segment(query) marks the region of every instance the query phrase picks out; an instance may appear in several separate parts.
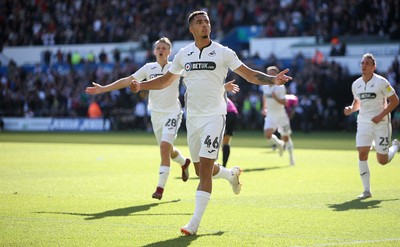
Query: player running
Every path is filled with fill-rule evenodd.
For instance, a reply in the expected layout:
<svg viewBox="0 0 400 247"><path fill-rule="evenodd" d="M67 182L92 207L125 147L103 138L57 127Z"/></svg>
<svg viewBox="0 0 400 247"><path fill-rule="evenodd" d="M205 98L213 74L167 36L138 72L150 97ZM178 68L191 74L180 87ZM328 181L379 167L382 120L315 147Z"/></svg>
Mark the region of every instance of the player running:
<svg viewBox="0 0 400 247"><path fill-rule="evenodd" d="M291 137L291 133L290 120L287 112L285 107L287 102L286 101L286 89L284 85L262 85L263 95L263 112L265 116L264 123L264 134L266 139L270 141L278 147L279 151L279 154L281 157L285 148L288 150L290 163L291 167L295 165L295 161L293 151L294 146ZM267 74L275 76L281 71L275 66L271 66L266 69ZM277 129L283 139L281 141L274 133Z"/></svg>
<svg viewBox="0 0 400 247"><path fill-rule="evenodd" d="M162 90L150 90L149 95L148 108L151 112L151 120L154 134L160 149L161 163L160 161L158 184L155 191L151 197L161 201L170 171L170 158L180 165L182 171L181 180L185 182L189 179L189 167L191 160L183 155L173 144L177 137L177 133L182 121L182 108L179 99L179 76L170 85ZM127 77L118 80L110 84L103 86L93 82L93 87L86 87L86 93L91 94L98 94L120 89L124 88L129 86L132 80L136 80L141 81L145 79L148 80L162 75L167 72L171 64L168 60L172 49L172 44L168 38L163 37L155 42L153 53L158 61L147 63L133 74Z"/></svg>

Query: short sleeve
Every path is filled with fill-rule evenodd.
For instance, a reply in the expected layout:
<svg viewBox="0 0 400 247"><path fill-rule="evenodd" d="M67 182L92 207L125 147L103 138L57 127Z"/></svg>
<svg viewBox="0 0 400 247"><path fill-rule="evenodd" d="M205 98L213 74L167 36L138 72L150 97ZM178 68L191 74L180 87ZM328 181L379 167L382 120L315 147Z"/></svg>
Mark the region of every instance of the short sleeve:
<svg viewBox="0 0 400 247"><path fill-rule="evenodd" d="M394 93L395 95L395 91L394 89L390 84L385 78L382 78L382 84L381 82L382 87L381 89L383 93L386 96L384 97L389 97L393 95Z"/></svg>
<svg viewBox="0 0 400 247"><path fill-rule="evenodd" d="M145 64L145 65L141 67L141 68L131 75L133 77L138 81L142 81L147 78L146 71L146 66L149 64Z"/></svg>
<svg viewBox="0 0 400 247"><path fill-rule="evenodd" d="M169 69L169 73L170 72L173 74L181 75L183 73L184 67L181 62L181 58L183 53L183 48L179 50L179 51L175 56L173 60Z"/></svg>
<svg viewBox="0 0 400 247"><path fill-rule="evenodd" d="M287 99L285 98L286 92L286 88L283 86L278 86L276 91L275 93L277 97L277 98L282 99Z"/></svg>
<svg viewBox="0 0 400 247"><path fill-rule="evenodd" d="M233 71L240 67L243 64L241 60L239 59L234 51L227 47L226 46L225 53L225 59L227 67Z"/></svg>
<svg viewBox="0 0 400 247"><path fill-rule="evenodd" d="M355 81L352 85L352 88L351 88L354 99L360 100L359 99L355 91Z"/></svg>

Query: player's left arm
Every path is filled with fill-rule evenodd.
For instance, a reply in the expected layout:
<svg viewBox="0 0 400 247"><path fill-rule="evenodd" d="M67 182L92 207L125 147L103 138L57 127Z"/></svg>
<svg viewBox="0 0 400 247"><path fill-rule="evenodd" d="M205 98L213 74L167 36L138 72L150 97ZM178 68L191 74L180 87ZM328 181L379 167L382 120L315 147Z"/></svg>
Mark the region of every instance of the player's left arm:
<svg viewBox="0 0 400 247"><path fill-rule="evenodd" d="M260 71L255 70L250 68L247 65L243 64L237 68L237 69L233 71L245 79L249 82L258 85L271 85L275 84L280 85L284 84L288 81L292 79L292 77L286 75L286 74L289 70L290 69L286 69L282 71L275 76L268 75Z"/></svg>
<svg viewBox="0 0 400 247"><path fill-rule="evenodd" d="M399 99L396 93L395 93L387 98L388 102L388 104L386 108L378 115L372 118L371 120L375 123L379 123L386 115L391 113L399 104Z"/></svg>

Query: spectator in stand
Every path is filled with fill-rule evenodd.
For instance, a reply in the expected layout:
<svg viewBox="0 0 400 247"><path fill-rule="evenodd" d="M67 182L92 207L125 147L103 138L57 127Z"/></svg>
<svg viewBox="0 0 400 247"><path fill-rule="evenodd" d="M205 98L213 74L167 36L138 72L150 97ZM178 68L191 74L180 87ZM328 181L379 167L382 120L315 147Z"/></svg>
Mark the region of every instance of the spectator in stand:
<svg viewBox="0 0 400 247"><path fill-rule="evenodd" d="M2 35L5 46L47 45L58 44L105 43L134 41L139 41L144 34L148 34L147 44L156 41L158 35L151 34L148 30L156 30L160 33L169 33L173 40L187 40L191 37L179 27L185 26L183 15L188 9L199 8L207 9L213 12L213 20L215 20L215 30L219 30L219 36L224 36L237 26L246 25L262 25L267 27L263 37L314 36L327 42L331 37L339 35L366 35L377 34L389 37L394 40L400 40L399 16L400 6L397 1L389 0L382 0L377 4L371 4L372 7L366 7L359 11L355 11L363 4L358 1L349 1L335 0L322 2L316 0L298 1L273 1L265 8L265 1L257 1L245 2L236 0L223 2L199 0L194 2L190 1L180 1L178 6L174 1L168 0L161 3L156 0L147 1L83 1L75 1L73 5L63 1L52 4L42 1L6 1L1 5L4 31ZM157 8L152 8L158 5L167 11L161 11ZM107 15L103 14L104 10L111 10ZM156 18L164 20L160 26L159 23ZM14 27L24 27L20 32ZM385 17L383 21L378 22L374 20L379 20ZM152 15L154 21L147 17Z"/></svg>
<svg viewBox="0 0 400 247"><path fill-rule="evenodd" d="M345 56L346 50L346 44L341 42L339 38L337 37L333 37L331 41L331 47L330 56Z"/></svg>
<svg viewBox="0 0 400 247"><path fill-rule="evenodd" d="M311 62L312 60L312 63L319 65L321 65L324 60L324 56L322 52L318 49L316 49L314 56L313 55Z"/></svg>
<svg viewBox="0 0 400 247"><path fill-rule="evenodd" d="M103 114L102 115L102 111L98 103L95 100L91 102L88 109L88 117L91 118L102 118Z"/></svg>

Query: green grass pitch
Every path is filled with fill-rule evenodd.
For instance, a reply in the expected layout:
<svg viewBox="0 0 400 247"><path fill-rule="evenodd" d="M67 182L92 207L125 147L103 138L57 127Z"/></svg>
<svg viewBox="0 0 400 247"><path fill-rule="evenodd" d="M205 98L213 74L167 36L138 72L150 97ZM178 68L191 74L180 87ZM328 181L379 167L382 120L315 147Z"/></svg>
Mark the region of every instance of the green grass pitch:
<svg viewBox="0 0 400 247"><path fill-rule="evenodd" d="M358 173L357 154L354 145L354 133L293 133L295 149L296 167L290 167L287 153L280 157L263 138L262 132L238 132L233 138L229 166L239 165L244 171L240 179L243 184L241 195L234 195L228 182L221 179L214 180L212 196L198 232L198 236L182 236L178 229L188 222L193 212L195 192L198 182L192 166L190 170L191 178L185 183L180 180L180 169L177 164L173 163L162 201L151 199L158 179L159 152L153 134L135 132L101 133L22 133L2 132L0 136L0 246L200 246L400 246L400 158L397 154L389 165L382 166L377 163L374 150L370 154L370 166L373 197L362 201L355 198L363 190ZM187 155L186 133L181 132L175 144Z"/></svg>

